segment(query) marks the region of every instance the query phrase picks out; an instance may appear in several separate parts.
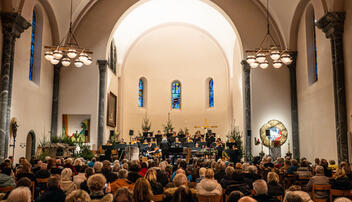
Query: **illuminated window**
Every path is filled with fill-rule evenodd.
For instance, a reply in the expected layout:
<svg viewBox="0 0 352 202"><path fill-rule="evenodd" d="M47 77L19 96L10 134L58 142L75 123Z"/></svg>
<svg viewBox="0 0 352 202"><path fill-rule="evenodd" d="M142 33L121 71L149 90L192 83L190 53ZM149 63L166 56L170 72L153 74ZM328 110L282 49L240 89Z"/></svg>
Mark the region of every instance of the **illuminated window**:
<svg viewBox="0 0 352 202"><path fill-rule="evenodd" d="M214 107L214 86L213 86L214 84L213 79L210 79L209 84L209 107Z"/></svg>
<svg viewBox="0 0 352 202"><path fill-rule="evenodd" d="M138 93L139 93L138 98L138 105L139 107L143 107L144 105L144 83L142 79L139 79L139 86L138 90L139 88Z"/></svg>
<svg viewBox="0 0 352 202"><path fill-rule="evenodd" d="M181 107L181 86L180 82L176 81L172 83L172 109L180 109Z"/></svg>

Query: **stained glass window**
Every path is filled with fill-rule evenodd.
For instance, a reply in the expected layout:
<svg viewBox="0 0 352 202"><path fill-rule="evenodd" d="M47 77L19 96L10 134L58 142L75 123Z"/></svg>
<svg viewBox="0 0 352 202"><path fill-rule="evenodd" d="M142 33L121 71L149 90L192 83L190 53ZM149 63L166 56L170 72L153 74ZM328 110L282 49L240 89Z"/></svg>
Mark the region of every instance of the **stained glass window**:
<svg viewBox="0 0 352 202"><path fill-rule="evenodd" d="M314 67L315 78L314 78L316 82L318 79L318 73L317 58L317 48L316 33L316 26L315 28L316 20L314 14L313 17L313 32L314 48Z"/></svg>
<svg viewBox="0 0 352 202"><path fill-rule="evenodd" d="M180 109L181 107L181 86L180 82L176 81L172 83L172 109Z"/></svg>
<svg viewBox="0 0 352 202"><path fill-rule="evenodd" d="M33 11L32 21L32 25L31 42L30 55L30 59L29 76L29 80L33 80L33 73L34 57L35 40L35 33L36 29L35 31L36 25L36 18L35 11Z"/></svg>
<svg viewBox="0 0 352 202"><path fill-rule="evenodd" d="M212 78L209 82L209 107L214 107L214 91L213 80Z"/></svg>
<svg viewBox="0 0 352 202"><path fill-rule="evenodd" d="M140 79L139 82L139 88L138 93L139 91L138 100L138 105L139 107L143 107L144 105L144 98L143 100L144 96L144 84L142 79Z"/></svg>

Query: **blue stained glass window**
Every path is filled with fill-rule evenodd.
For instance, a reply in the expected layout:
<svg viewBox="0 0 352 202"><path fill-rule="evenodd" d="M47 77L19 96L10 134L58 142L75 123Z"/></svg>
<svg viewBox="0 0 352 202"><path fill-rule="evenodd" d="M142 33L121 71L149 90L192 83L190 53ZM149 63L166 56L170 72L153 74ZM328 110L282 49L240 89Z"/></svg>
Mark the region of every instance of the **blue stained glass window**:
<svg viewBox="0 0 352 202"><path fill-rule="evenodd" d="M144 84L141 78L139 81L139 90L138 101L138 105L139 107L143 107L144 105L144 98L143 100L144 96Z"/></svg>
<svg viewBox="0 0 352 202"><path fill-rule="evenodd" d="M313 32L314 48L314 62L315 74L315 78L314 78L316 82L318 79L318 73L317 58L317 48L316 33L316 28L315 26L316 20L314 16L313 14Z"/></svg>
<svg viewBox="0 0 352 202"><path fill-rule="evenodd" d="M209 82L209 107L214 107L214 91L213 80L212 78Z"/></svg>
<svg viewBox="0 0 352 202"><path fill-rule="evenodd" d="M34 57L35 40L35 34L36 22L36 18L35 11L33 11L32 21L32 25L31 42L30 55L30 59L29 76L29 80L33 80L33 73Z"/></svg>
<svg viewBox="0 0 352 202"><path fill-rule="evenodd" d="M176 81L172 83L172 109L180 109L181 107L181 86L180 82Z"/></svg>

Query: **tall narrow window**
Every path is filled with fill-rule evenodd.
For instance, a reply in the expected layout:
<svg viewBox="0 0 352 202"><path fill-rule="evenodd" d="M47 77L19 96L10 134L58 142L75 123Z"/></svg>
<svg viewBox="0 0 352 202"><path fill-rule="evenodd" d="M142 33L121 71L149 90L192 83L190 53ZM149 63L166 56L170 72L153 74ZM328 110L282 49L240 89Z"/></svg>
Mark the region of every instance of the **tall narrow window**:
<svg viewBox="0 0 352 202"><path fill-rule="evenodd" d="M318 69L317 54L318 46L317 48L316 29L316 20L313 6L310 4L307 8L306 13L306 37L307 57L307 62L308 80L309 86L317 81L318 81Z"/></svg>
<svg viewBox="0 0 352 202"><path fill-rule="evenodd" d="M214 107L214 86L213 86L214 84L213 79L210 79L209 84L209 107Z"/></svg>
<svg viewBox="0 0 352 202"><path fill-rule="evenodd" d="M144 107L144 83L142 79L139 79L139 87L138 94L139 92L138 99L138 106L140 107Z"/></svg>
<svg viewBox="0 0 352 202"><path fill-rule="evenodd" d="M179 81L174 81L172 84L172 109L180 109L181 107L181 85Z"/></svg>
<svg viewBox="0 0 352 202"><path fill-rule="evenodd" d="M33 74L34 58L34 53L35 43L36 23L36 16L35 11L33 11L32 20L32 25L31 40L30 55L30 59L29 76L29 80L33 81Z"/></svg>

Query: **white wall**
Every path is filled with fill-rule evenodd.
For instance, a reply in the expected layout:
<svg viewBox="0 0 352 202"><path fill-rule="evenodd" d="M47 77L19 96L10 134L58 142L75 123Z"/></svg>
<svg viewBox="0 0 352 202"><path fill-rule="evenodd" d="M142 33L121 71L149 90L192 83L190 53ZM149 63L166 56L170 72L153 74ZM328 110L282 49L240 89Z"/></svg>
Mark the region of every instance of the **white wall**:
<svg viewBox="0 0 352 202"><path fill-rule="evenodd" d="M45 60L43 54L41 56L41 66L40 81L39 85L29 80L29 69L30 49L31 27L23 32L20 39L17 39L15 49L12 101L11 116L17 119L19 127L16 142L15 160L25 155L25 148L20 148L19 145L26 142L27 135L30 130L34 130L36 137L36 146L38 146L39 141L42 140L45 135L48 141L51 124L52 89L53 77L53 66ZM51 32L48 20L43 8L39 5L37 5L44 15L43 16L42 46L51 44ZM12 155L12 149L9 149L9 155ZM9 143L13 143L11 139Z"/></svg>
<svg viewBox="0 0 352 202"><path fill-rule="evenodd" d="M352 56L352 51L350 47L352 46L352 27L350 22L352 21L352 1L345 1L346 5L345 4L346 16L345 22L344 41L344 48L345 70L345 78L346 86L347 110L349 138L350 145L349 149L350 157L350 162L352 159L352 150L351 146L352 134L352 85L352 59L351 54Z"/></svg>
<svg viewBox="0 0 352 202"><path fill-rule="evenodd" d="M162 129L162 124L165 124L167 120L167 113L171 110L171 117L174 126L177 132L179 128L189 128L191 133L195 132L194 126L204 124L204 119L207 118L209 125L215 125L220 126L214 130L219 136L225 137L229 126L232 114L229 113L231 106L228 99L230 94L228 83L228 67L225 56L219 47L209 35L192 26L183 24L168 24L163 26L155 28L141 36L130 49L125 61L121 78L123 87L121 108L122 118L122 129L123 135L126 139L129 130L133 128L136 132L141 131L142 120L146 112L147 112L152 124L152 130ZM171 109L171 83L175 80L179 80L182 86L181 105L181 110ZM148 85L147 108L138 108L138 81L140 77L146 77ZM205 83L210 76L214 79L215 107L210 109L208 108L206 96L207 89Z"/></svg>
<svg viewBox="0 0 352 202"><path fill-rule="evenodd" d="M316 28L317 46L318 81L311 85L308 84L308 73L307 60L305 12L304 12L301 18L298 34L298 42L297 46L298 50L297 71L298 111L299 117L300 147L301 157L306 157L310 160L314 160L315 157L317 157L337 160L337 150L335 124L334 99L333 92L333 78L330 43L321 30L317 29Z"/></svg>

